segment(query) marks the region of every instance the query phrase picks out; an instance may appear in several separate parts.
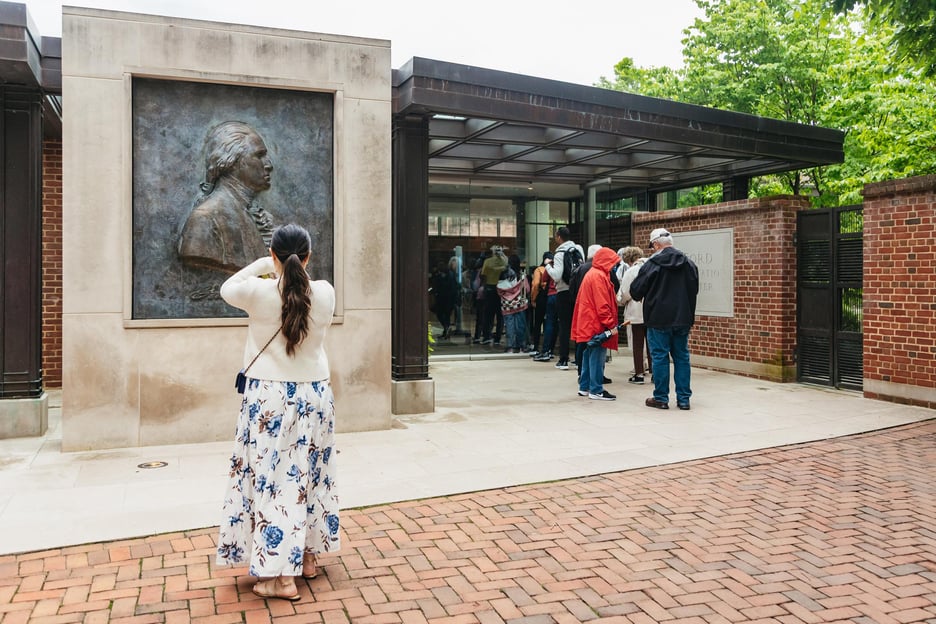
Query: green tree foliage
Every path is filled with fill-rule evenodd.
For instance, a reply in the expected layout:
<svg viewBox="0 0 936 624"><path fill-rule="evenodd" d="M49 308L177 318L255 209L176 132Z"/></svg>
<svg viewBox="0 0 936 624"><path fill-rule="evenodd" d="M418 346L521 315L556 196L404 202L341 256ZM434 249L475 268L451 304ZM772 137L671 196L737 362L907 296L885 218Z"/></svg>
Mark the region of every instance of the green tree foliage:
<svg viewBox="0 0 936 624"><path fill-rule="evenodd" d="M709 184L693 188L685 193L681 193L678 198L676 206L678 208L718 203L722 200L722 189L720 184Z"/></svg>
<svg viewBox="0 0 936 624"><path fill-rule="evenodd" d="M614 66L614 82L602 76L595 85L599 87L648 96L669 99L678 99L680 78L676 71L666 66L660 67L640 68L635 65L633 59L625 57Z"/></svg>
<svg viewBox="0 0 936 624"><path fill-rule="evenodd" d="M822 4L821 0L696 0L707 16L699 19L688 29L684 44L685 67L683 89L686 101L807 124L818 121L821 104L834 88L827 70L844 59L848 46L842 35L844 24L842 19L816 19Z"/></svg>
<svg viewBox="0 0 936 624"><path fill-rule="evenodd" d="M914 65L894 62L890 53L891 29L884 25L870 30L854 38L852 52L845 62L832 70L836 82L842 86L826 104L820 121L825 125L846 131L844 163L824 168L828 201L843 204L860 203L860 190L867 183L935 173L936 167L936 80L923 77Z"/></svg>
<svg viewBox="0 0 936 624"><path fill-rule="evenodd" d="M924 76L936 77L936 0L869 0L863 3L858 0L832 0L832 5L835 11L842 12L864 7L868 14L872 27L886 26L892 31L888 41L892 51L899 60L922 70Z"/></svg>
<svg viewBox="0 0 936 624"><path fill-rule="evenodd" d="M693 103L812 125L820 124L822 106L837 87L828 73L832 67L842 62L847 53L844 20L839 17L816 19L822 8L822 0L696 0L706 14L688 29L684 41L683 100ZM776 189L797 194L807 185L819 189L819 171L782 173L777 182L759 180L754 185L757 192Z"/></svg>
<svg viewBox="0 0 936 624"><path fill-rule="evenodd" d="M888 52L893 30L868 22L867 12L834 12L826 0L695 0L705 14L684 32L684 68L638 68L629 57L616 64L614 82L602 78L599 86L812 125L837 128L846 132L844 164L752 180L751 195L760 196L781 193L808 193L824 206L860 202L860 189L868 182L936 172L936 84L906 63L900 63Z"/></svg>

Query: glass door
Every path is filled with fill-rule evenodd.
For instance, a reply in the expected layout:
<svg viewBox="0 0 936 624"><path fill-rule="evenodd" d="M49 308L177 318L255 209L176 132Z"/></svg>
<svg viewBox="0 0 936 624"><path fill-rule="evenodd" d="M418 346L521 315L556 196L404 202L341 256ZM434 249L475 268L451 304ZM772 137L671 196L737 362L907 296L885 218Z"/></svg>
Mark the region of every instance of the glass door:
<svg viewBox="0 0 936 624"><path fill-rule="evenodd" d="M492 255L492 248L500 246L507 257L518 255L517 216L517 203L513 195L519 190L516 186L510 187L466 183L430 183L429 220L428 224L430 273L428 277L430 333L430 357L437 359L502 355L508 349L496 286L497 278L489 267L486 277L482 270L485 260Z"/></svg>
<svg viewBox="0 0 936 624"><path fill-rule="evenodd" d="M534 183L466 181L462 183L430 181L429 194L428 248L429 252L428 299L430 328L430 359L486 359L494 357L525 357L533 340L533 309L524 311L522 324L511 318L512 333L516 344L509 344L496 283L500 276L495 262L489 262L486 274L483 268L496 247L500 247L515 273L529 281L533 271L541 262L543 252L553 249L552 235L556 226L566 223L570 202L539 199ZM523 325L523 339L517 342L517 327Z"/></svg>

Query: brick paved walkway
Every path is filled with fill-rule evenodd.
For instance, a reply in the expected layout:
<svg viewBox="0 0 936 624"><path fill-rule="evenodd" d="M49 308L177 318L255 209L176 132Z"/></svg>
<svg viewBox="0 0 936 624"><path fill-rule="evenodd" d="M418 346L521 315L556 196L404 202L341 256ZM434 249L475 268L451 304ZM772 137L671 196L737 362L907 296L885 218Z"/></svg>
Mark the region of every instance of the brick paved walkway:
<svg viewBox="0 0 936 624"><path fill-rule="evenodd" d="M256 599L243 569L218 569L213 562L215 529L0 557L0 623L146 622L417 623L545 624L593 621L639 623L777 622L936 623L936 419L898 428L834 440L586 478L403 503L343 512L344 551L325 560L327 575L299 584L303 599L295 603Z"/></svg>

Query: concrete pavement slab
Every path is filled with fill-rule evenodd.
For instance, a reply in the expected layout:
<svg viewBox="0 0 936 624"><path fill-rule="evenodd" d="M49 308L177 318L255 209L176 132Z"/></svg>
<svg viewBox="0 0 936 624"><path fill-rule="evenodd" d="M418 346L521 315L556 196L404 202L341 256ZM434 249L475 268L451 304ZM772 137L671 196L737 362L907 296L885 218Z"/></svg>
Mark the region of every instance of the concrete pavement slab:
<svg viewBox="0 0 936 624"><path fill-rule="evenodd" d="M518 356L501 360L432 362L431 373L436 385L436 412L399 417L395 428L386 431L338 434L339 484L343 509L611 472L848 435L933 418L933 410L866 399L857 393L793 384L780 384L694 368L692 411L654 410L642 405L651 387L627 384L631 358L617 355L607 367L616 402L591 401L576 395L575 370L559 371L549 364ZM0 441L0 553L12 553L216 525L232 443L223 442L72 453L61 453L61 395L52 392L50 403L50 431L45 437ZM137 466L150 461L166 461L165 468L146 470Z"/></svg>

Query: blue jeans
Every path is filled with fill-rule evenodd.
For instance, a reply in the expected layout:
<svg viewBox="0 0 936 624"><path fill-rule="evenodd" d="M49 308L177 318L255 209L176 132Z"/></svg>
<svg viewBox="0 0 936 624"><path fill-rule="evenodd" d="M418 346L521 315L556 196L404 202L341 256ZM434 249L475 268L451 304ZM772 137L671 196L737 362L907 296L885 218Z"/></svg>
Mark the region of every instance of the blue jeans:
<svg viewBox="0 0 936 624"><path fill-rule="evenodd" d="M599 346L593 347L586 347L583 353L582 359L579 363L580 372L579 381L579 390L589 392L590 394L601 395L603 391L603 383L606 354L606 348Z"/></svg>
<svg viewBox="0 0 936 624"><path fill-rule="evenodd" d="M524 346L526 316L524 312L517 312L512 314L504 315L504 322L507 340L507 348L512 348L518 350L522 349Z"/></svg>
<svg viewBox="0 0 936 624"><path fill-rule="evenodd" d="M677 402L679 404L688 404L692 393L690 386L691 369L688 345L690 327L657 328L647 327L647 340L651 356L654 388L654 400L665 403L669 403L670 355L673 361L673 373Z"/></svg>

